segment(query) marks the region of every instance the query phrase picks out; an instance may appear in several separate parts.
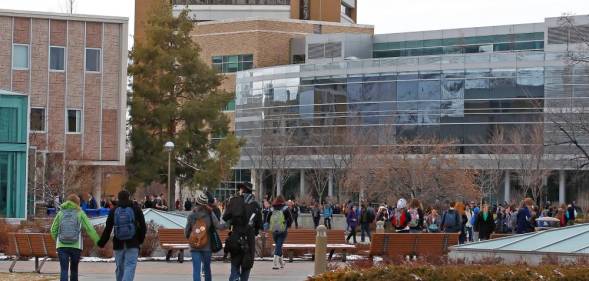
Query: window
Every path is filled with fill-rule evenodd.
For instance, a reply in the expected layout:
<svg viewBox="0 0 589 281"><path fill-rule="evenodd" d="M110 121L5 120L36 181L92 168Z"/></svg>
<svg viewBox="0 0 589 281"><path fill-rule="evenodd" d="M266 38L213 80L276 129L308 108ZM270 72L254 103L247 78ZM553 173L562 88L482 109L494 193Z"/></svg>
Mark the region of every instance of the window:
<svg viewBox="0 0 589 281"><path fill-rule="evenodd" d="M235 111L235 99L232 99L232 100L228 102L226 106L224 107L223 111Z"/></svg>
<svg viewBox="0 0 589 281"><path fill-rule="evenodd" d="M80 110L71 109L67 111L67 132L70 133L80 133L81 131L81 110Z"/></svg>
<svg viewBox="0 0 589 281"><path fill-rule="evenodd" d="M29 67L29 45L15 44L13 46L13 69L28 69Z"/></svg>
<svg viewBox="0 0 589 281"><path fill-rule="evenodd" d="M57 71L62 71L64 70L65 60L65 48L63 47L50 47L50 70Z"/></svg>
<svg viewBox="0 0 589 281"><path fill-rule="evenodd" d="M101 50L99 49L95 49L87 48L86 51L86 71L95 72L100 72L101 62Z"/></svg>
<svg viewBox="0 0 589 281"><path fill-rule="evenodd" d="M249 54L245 54L243 55L217 56L212 56L212 65L215 70L220 73L231 73L251 69L253 68L253 55Z"/></svg>
<svg viewBox="0 0 589 281"><path fill-rule="evenodd" d="M44 132L45 130L45 109L43 108L31 108L30 117L30 130L33 131L40 132Z"/></svg>

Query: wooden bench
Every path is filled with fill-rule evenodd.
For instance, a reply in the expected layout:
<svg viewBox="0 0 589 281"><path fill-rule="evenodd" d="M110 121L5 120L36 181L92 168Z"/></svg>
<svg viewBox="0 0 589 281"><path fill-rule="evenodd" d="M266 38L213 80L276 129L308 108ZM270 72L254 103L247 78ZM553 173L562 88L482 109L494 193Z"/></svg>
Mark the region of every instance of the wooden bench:
<svg viewBox="0 0 589 281"><path fill-rule="evenodd" d="M393 258L403 257L412 255L437 258L447 254L449 246L458 244L459 233L373 233L369 253L369 257L379 256Z"/></svg>
<svg viewBox="0 0 589 281"><path fill-rule="evenodd" d="M167 250L166 261L170 261L171 257L175 251L178 251L178 262L182 263L184 259L184 251L190 249L189 243L185 236L184 229L171 229L159 228L158 233L161 249ZM228 235L228 230L218 230L219 235L222 243L224 243Z"/></svg>
<svg viewBox="0 0 589 281"><path fill-rule="evenodd" d="M57 252L55 243L49 234L39 233L8 233L9 245L7 255L14 256L14 259L8 271L12 273L17 262L23 258L34 258L35 260L34 264L35 268L34 272L40 273L45 262L50 258L57 258ZM41 262L39 262L41 258Z"/></svg>
<svg viewBox="0 0 589 281"><path fill-rule="evenodd" d="M511 233L492 233L490 237L490 239L494 239L508 237L514 235Z"/></svg>
<svg viewBox="0 0 589 281"><path fill-rule="evenodd" d="M309 253L313 254L316 246L316 231L312 229L289 229L286 240L283 245L283 252L286 252L290 262L292 262L294 257L295 252ZM340 252L342 255L342 259L345 261L348 252L355 250L355 246L347 244L345 240L345 234L344 230L327 230L327 249L329 252L329 261L335 252ZM274 247L276 246L274 242L271 234L268 234L267 242Z"/></svg>

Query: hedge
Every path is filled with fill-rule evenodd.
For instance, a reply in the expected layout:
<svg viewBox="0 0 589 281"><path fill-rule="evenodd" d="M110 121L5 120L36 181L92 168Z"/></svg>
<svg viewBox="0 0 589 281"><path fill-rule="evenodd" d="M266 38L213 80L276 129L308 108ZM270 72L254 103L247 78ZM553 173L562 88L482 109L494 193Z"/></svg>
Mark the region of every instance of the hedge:
<svg viewBox="0 0 589 281"><path fill-rule="evenodd" d="M530 267L523 265L504 266L502 265L489 266L483 265L461 265L429 266L425 265L415 266L408 265L404 266L377 266L369 269L359 270L354 267L350 267L330 272L314 277L310 277L307 281L422 281L533 281L541 280L546 281L556 280L563 281L584 281L589 280L589 271L586 266L564 267L551 265L536 267Z"/></svg>

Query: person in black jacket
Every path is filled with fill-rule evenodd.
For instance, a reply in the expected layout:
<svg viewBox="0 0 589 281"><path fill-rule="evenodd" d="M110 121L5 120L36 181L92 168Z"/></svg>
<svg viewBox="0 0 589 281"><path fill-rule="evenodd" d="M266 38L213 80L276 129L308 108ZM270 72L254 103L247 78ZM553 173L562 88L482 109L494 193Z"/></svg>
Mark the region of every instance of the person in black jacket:
<svg viewBox="0 0 589 281"><path fill-rule="evenodd" d="M253 267L255 254L255 239L262 227L262 216L260 204L256 201L252 192L252 186L248 183L240 183L238 186L240 195L231 198L222 217L225 222L231 226L231 234L226 247L229 247L229 251L231 255L231 268L230 281L247 281L252 267Z"/></svg>
<svg viewBox="0 0 589 281"><path fill-rule="evenodd" d="M479 232L479 240L489 240L491 235L495 229L495 225L492 212L491 214L488 204L484 204L481 211L479 212L475 221L474 227L475 231Z"/></svg>
<svg viewBox="0 0 589 281"><path fill-rule="evenodd" d="M123 240L118 240L116 232L112 242L115 253L116 273L116 281L133 281L139 253L139 249L145 238L147 230L145 220L141 208L130 200L130 193L124 189L118 193L118 203L117 207L110 210L106 223L106 226L98 243L97 243L99 247L103 248L109 240L114 227L115 227L115 215L120 208L119 214L126 208L130 208L133 210L134 218L135 233L131 239Z"/></svg>

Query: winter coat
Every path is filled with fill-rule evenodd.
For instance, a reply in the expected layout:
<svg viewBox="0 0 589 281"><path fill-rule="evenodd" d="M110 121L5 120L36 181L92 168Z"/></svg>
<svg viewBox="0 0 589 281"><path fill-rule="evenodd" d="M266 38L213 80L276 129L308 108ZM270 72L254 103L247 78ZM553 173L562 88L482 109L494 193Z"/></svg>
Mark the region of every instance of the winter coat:
<svg viewBox="0 0 589 281"><path fill-rule="evenodd" d="M534 231L533 230L533 226L532 226L530 221L532 216L527 206L526 207L520 208L517 213L517 217L516 232L519 234L521 234Z"/></svg>
<svg viewBox="0 0 589 281"><path fill-rule="evenodd" d="M219 220L215 214L204 207L198 205L190 214L187 219L187 222L185 228L185 236L188 240L192 231L192 228L196 221L200 219L204 220L207 229L211 229L211 225L214 225L216 229L222 229L225 227L219 221ZM191 251L210 251L210 238L204 247L197 249L191 248Z"/></svg>
<svg viewBox="0 0 589 281"><path fill-rule="evenodd" d="M374 212L372 208L363 208L365 209L361 209L360 213L359 222L361 224L369 224L373 222L375 218L375 216Z"/></svg>
<svg viewBox="0 0 589 281"><path fill-rule="evenodd" d="M323 217L325 218L327 218L331 219L333 215L333 210L331 206L329 205L325 205L324 209L323 210Z"/></svg>
<svg viewBox="0 0 589 281"><path fill-rule="evenodd" d="M51 236L56 243L56 248L66 248L83 249L83 238L80 230L80 236L77 242L71 243L64 243L59 240L59 230L63 215L64 210L68 210L73 209L77 210L81 226L87 234L95 244L99 241L99 237L93 226L90 222L85 212L80 209L79 205L71 201L66 201L65 203L61 204L60 209L53 221L50 231L51 232Z"/></svg>
<svg viewBox="0 0 589 281"><path fill-rule="evenodd" d="M495 228L495 224L493 218L493 214L489 212L486 220L484 220L483 211L482 211L477 214L477 216L474 227L475 231L478 231L480 239L486 239L484 240L490 239L491 234L494 232Z"/></svg>
<svg viewBox="0 0 589 281"><path fill-rule="evenodd" d="M244 269L249 269L253 267L255 252L255 238L263 227L261 209L259 203L255 201L254 197L250 192L246 194L234 197L230 199L222 218L231 228L231 233L227 247L231 253L231 262L233 266L240 266ZM245 239L247 242L247 251L243 251L239 243L240 239ZM250 221L252 214L255 214L254 218Z"/></svg>
<svg viewBox="0 0 589 281"><path fill-rule="evenodd" d="M356 228L358 224L358 218L355 211L354 213L352 210L352 212L348 212L346 220L349 227L352 228Z"/></svg>
<svg viewBox="0 0 589 281"><path fill-rule="evenodd" d="M117 208L121 208L131 207L133 209L135 218L135 224L136 228L135 235L132 239L123 241L119 240L115 237L112 238L114 250L121 250L125 248L140 248L140 245L143 244L147 230L147 228L142 210L138 206L134 204L130 201L126 202L119 201L117 207L110 210L109 214L107 218L106 225L98 244L101 248L107 243L111 236L114 227L115 213Z"/></svg>
<svg viewBox="0 0 589 281"><path fill-rule="evenodd" d="M265 223L270 224L271 217L274 210L282 210L282 212L285 218L285 221L287 230L291 227L293 220L291 213L291 212L287 206L286 208L284 204L279 204L281 205L273 205L271 209L269 210Z"/></svg>
<svg viewBox="0 0 589 281"><path fill-rule="evenodd" d="M453 233L460 232L463 225L462 222L462 218L460 214L455 210L454 209L450 209L442 216L442 220L441 224L444 231L444 232L449 233ZM452 225L448 225L449 217L451 216L455 216L456 220L456 224Z"/></svg>

